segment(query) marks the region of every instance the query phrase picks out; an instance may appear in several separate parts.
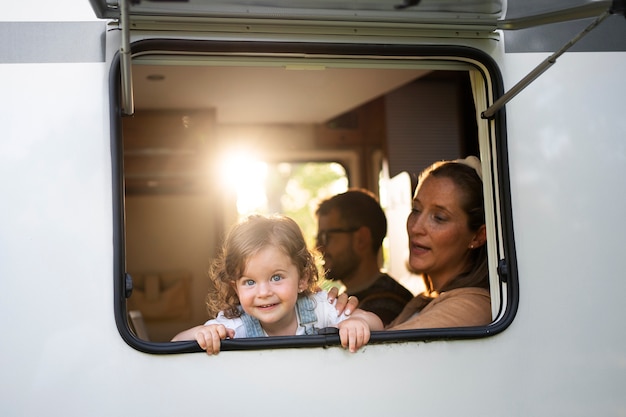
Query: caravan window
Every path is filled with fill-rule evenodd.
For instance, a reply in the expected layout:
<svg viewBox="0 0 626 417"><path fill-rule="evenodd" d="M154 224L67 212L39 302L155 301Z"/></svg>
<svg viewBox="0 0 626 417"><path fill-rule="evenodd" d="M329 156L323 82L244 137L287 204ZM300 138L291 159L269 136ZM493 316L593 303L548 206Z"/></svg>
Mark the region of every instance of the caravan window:
<svg viewBox="0 0 626 417"><path fill-rule="evenodd" d="M316 229L314 213L320 199L351 187L367 188L378 195L388 217L389 231L384 246L384 268L416 294L422 289L420 279L407 271L406 221L418 172L435 161L477 155L483 160L493 324L479 328L426 329L373 334L371 343L479 337L495 334L506 327L514 315L517 293L507 174L503 164L507 157L503 116L488 121L480 118L480 112L502 89L499 72L490 57L469 48L441 47L287 44L191 42L140 41L133 45L132 74L135 113L126 116L120 109L119 61L112 66L113 163L116 201L116 314L121 335L135 348L152 353L200 351L195 342L168 343L175 333L208 320L203 301L209 287L206 270L219 248L225 232L242 214L282 212L296 219L311 242ZM224 341L223 349L338 345L338 335L328 335L259 340Z"/></svg>

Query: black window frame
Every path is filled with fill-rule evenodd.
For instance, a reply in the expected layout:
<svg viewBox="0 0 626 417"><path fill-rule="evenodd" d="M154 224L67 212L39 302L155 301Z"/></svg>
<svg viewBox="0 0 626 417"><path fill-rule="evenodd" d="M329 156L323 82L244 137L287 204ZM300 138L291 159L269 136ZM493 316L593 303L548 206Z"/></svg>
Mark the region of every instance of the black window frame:
<svg viewBox="0 0 626 417"><path fill-rule="evenodd" d="M471 47L451 45L401 45L251 41L230 41L150 39L134 42L131 46L131 54L146 53L151 51L233 53L267 53L284 54L288 53L378 57L393 56L446 58L453 57L478 62L486 69L487 73L477 66L483 77L488 78L495 98L501 96L504 91L501 73L494 59L483 51ZM497 145L495 163L492 167L498 178L497 203L500 218L496 219L502 232L503 241L498 243L503 247L507 259L498 261L499 283L505 283L506 294L501 294L501 299L506 300L505 310L501 311L496 321L488 326L372 332L370 343L380 343L472 339L482 338L499 334L511 324L517 312L519 297L519 291L515 243L513 231L505 113L503 108L493 117ZM156 354L169 354L193 352L203 352L195 341L177 342L151 342L140 339L130 330L126 300L132 288L131 281L125 270L124 168L123 163L122 126L120 58L118 53L113 58L109 76L113 210L114 280L114 310L116 325L121 336L128 345L142 352ZM332 330L327 334L312 336L298 336L223 340L221 351L337 346L340 344L338 333Z"/></svg>

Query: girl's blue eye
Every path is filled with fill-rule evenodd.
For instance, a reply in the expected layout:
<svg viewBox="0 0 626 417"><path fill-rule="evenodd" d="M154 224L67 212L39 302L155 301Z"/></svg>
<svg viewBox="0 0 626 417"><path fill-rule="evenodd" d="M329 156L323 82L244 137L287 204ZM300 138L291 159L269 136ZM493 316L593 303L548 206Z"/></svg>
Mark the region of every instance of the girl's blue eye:
<svg viewBox="0 0 626 417"><path fill-rule="evenodd" d="M249 280L244 280L242 284L245 286L251 286L255 284L254 280L248 279Z"/></svg>
<svg viewBox="0 0 626 417"><path fill-rule="evenodd" d="M270 279L270 281L274 281L275 282L280 280L283 278L279 275L273 275Z"/></svg>

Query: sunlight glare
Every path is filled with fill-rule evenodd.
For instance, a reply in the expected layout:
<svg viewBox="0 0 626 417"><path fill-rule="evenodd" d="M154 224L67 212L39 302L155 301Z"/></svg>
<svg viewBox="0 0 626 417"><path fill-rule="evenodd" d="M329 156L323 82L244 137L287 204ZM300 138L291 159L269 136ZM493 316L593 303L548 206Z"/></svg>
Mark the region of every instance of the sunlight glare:
<svg viewBox="0 0 626 417"><path fill-rule="evenodd" d="M235 192L237 197L237 209L240 216L245 216L257 212L264 212L267 208L267 198L265 190L265 185L268 168L266 163L259 160L249 153L237 152L231 154L225 158L222 167L223 178L226 186Z"/></svg>

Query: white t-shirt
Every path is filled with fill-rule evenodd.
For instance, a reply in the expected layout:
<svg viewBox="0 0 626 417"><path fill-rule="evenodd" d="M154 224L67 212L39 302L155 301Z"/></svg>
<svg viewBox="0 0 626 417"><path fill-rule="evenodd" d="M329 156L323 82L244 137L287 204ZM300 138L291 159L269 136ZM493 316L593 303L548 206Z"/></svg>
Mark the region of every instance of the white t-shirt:
<svg viewBox="0 0 626 417"><path fill-rule="evenodd" d="M339 317L335 308L336 300L332 304L328 302L327 294L324 290L310 296L315 304L315 314L317 318L317 322L313 325L318 329L329 327L337 327L338 324L348 318L342 313ZM226 318L221 310L217 317L206 322L205 325L216 324L221 324L228 328L235 330L235 338L243 338L247 337L245 327L242 319L238 317L234 318ZM305 328L298 323L298 327L295 335L305 335Z"/></svg>

